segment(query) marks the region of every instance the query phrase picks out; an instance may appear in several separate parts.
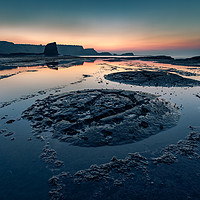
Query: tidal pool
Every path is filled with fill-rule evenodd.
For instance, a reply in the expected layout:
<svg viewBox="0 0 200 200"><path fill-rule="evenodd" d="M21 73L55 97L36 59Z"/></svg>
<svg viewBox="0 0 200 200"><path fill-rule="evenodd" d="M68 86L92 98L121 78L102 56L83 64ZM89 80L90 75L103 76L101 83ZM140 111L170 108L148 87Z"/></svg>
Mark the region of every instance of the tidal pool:
<svg viewBox="0 0 200 200"><path fill-rule="evenodd" d="M199 126L200 106L199 94L200 90L200 86L190 87L167 87L145 86L137 86L114 82L104 79L104 75L117 72L140 70L166 70L184 77L200 81L199 71L199 67L174 66L167 64L161 64L150 62L139 61L111 62L99 59L95 61L76 63L68 65L61 63L57 67L45 66L19 67L12 69L0 69L0 131L0 149L1 153L0 158L0 196L2 200L29 199L49 199L49 191L52 189L48 182L51 177L64 172L73 174L80 170L84 170L95 164L100 165L105 163L109 163L113 156L123 160L130 153L138 152L147 156L154 154L166 146L185 138L189 132L189 126ZM53 139L51 130L46 130L38 135L32 129L29 121L21 118L22 113L39 99L41 100L50 95L58 95L67 92L76 91L86 89L115 89L146 92L157 95L179 107L180 114L180 118L176 126L166 130L161 131L157 134L142 140L134 143L110 146L89 147L73 146L66 142L61 142L56 139ZM192 168L198 169L196 164L188 164L184 159L184 165L188 173ZM82 192L89 190L84 187L77 189L80 191L74 199L80 199ZM173 165L173 169L179 169L180 166ZM146 188L146 192L151 190L151 188ZM152 176L156 176L156 169ZM130 184L127 179L125 184ZM166 169L162 166L161 171ZM142 186L141 181L137 184ZM106 190L107 195L110 190ZM108 199L113 197L108 195ZM140 189L133 187L134 190ZM195 183L199 182L195 179ZM94 186L90 187L94 190ZM10 131L13 134L9 135Z"/></svg>

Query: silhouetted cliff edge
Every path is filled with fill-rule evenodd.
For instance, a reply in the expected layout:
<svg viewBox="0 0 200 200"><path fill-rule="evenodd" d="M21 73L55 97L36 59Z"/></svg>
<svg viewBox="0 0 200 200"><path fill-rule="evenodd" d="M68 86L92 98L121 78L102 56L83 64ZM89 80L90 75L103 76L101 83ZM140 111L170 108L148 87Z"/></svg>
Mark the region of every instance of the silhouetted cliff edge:
<svg viewBox="0 0 200 200"><path fill-rule="evenodd" d="M15 44L11 42L4 41L0 41L0 54L12 54L25 53L42 54L44 51L45 47L44 45L40 45L22 44ZM77 45L57 45L58 53L61 55L98 55L98 52L93 49L94 48L85 49L81 46Z"/></svg>

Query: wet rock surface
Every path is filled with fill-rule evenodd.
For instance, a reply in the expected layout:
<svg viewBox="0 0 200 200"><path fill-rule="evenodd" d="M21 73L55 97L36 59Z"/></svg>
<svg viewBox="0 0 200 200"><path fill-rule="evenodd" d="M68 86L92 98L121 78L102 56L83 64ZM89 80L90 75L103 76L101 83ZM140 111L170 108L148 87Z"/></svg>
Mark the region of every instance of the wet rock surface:
<svg viewBox="0 0 200 200"><path fill-rule="evenodd" d="M114 156L109 163L98 165L92 165L87 169L78 171L74 174L63 172L49 179L49 183L52 189L49 193L51 199L80 199L80 197L84 199L104 199L108 200L115 199L119 200L126 199L175 199L199 199L200 195L199 190L200 189L199 182L200 171L198 166L200 161L199 153L200 135L199 128L197 129L193 127L191 133L183 140L179 141L175 144L169 145L164 148L158 153L158 157L154 158L153 155L155 152L151 155L142 155L145 153L129 153L129 155L123 159L119 159Z"/></svg>
<svg viewBox="0 0 200 200"><path fill-rule="evenodd" d="M137 153L129 153L129 155L124 159L118 159L114 156L109 163L104 164L97 166L99 165L93 165L88 169L79 171L73 175L73 182L78 183L91 181L94 182L98 182L102 180L106 182L110 180L111 181L112 181L114 185L120 185L124 183L127 178L128 180L131 176L132 178L136 175L130 171L133 169L133 168L137 170L142 170L142 171L148 180L148 174L147 169L146 167L149 163L145 157L140 154L136 152Z"/></svg>
<svg viewBox="0 0 200 200"><path fill-rule="evenodd" d="M43 151L40 155L40 157L43 161L44 162L48 165L49 168L59 168L63 166L64 164L64 162L57 159L57 154L55 150L48 145L50 144L48 144L44 146Z"/></svg>
<svg viewBox="0 0 200 200"><path fill-rule="evenodd" d="M118 188L125 185L128 180L132 181L139 176L143 176L146 180L150 180L148 173L147 167L149 163L145 157L138 153L131 153L124 159L118 159L114 156L109 163L98 165L91 165L89 169L79 171L74 174L63 172L49 179L49 183L52 189L49 193L51 199L79 199L81 194L83 199L95 199L98 197L100 197L101 189L106 189L114 187ZM106 199L110 199L105 197L104 197Z"/></svg>
<svg viewBox="0 0 200 200"><path fill-rule="evenodd" d="M183 140L179 140L177 143L178 144L172 144L168 146L167 146L161 151L162 155L160 157L154 158L152 159L155 164L162 163L172 164L173 163L179 159L176 157L184 156L190 159L194 158L199 160L200 156L198 148L200 142L200 138L199 129L195 128L196 127L191 127L193 131Z"/></svg>
<svg viewBox="0 0 200 200"><path fill-rule="evenodd" d="M147 71L143 70L145 71L133 71L119 72L110 74L103 76L108 80L122 83L129 84L143 86L151 86L170 87L188 87L199 86L200 82L196 80L185 78L176 74L171 73L166 71Z"/></svg>
<svg viewBox="0 0 200 200"><path fill-rule="evenodd" d="M53 137L55 137L62 141L68 142L80 146L92 146L115 145L124 144L138 141L157 133L164 129L170 128L176 124L179 118L179 112L177 107L169 102L154 95L146 93L118 90L84 90L74 92L66 93L54 96L50 96L42 100L39 100L25 111L23 112L22 117L31 121L31 124L34 131L39 133L48 129L49 128L53 128Z"/></svg>

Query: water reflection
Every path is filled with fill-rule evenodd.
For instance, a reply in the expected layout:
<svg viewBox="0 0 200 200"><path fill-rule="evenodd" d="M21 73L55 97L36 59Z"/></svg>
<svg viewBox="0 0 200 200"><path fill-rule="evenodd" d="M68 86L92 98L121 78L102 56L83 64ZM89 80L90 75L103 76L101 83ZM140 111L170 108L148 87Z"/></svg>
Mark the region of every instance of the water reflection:
<svg viewBox="0 0 200 200"><path fill-rule="evenodd" d="M199 99L194 94L199 94L199 87L188 88L188 87L181 88L177 87L151 87L135 86L121 83L112 82L104 79L104 75L115 72L119 72L127 70L143 70L161 69L167 70L171 68L177 69L172 73L180 73L180 70L199 74L199 68L182 66L175 66L150 62L131 61L117 62L106 62L101 60L89 59L79 60L81 59L72 60L45 62L44 65L37 65L30 67L5 67L0 73L2 75L17 74L0 80L0 103L15 100L11 104L0 109L0 118L8 115L6 120L13 119L19 119L23 111L38 99L42 99L52 94L56 94L74 90L106 88L111 89L121 89L147 92L158 95L178 105L182 105L181 118L177 126L169 130L160 133L140 142L126 145L108 147L92 148L84 148L71 146L66 143L51 139L50 133L45 133L44 136L49 136L49 141L52 148L56 150L59 159L65 162L65 166L61 169L64 171L76 172L76 170L84 169L95 163L100 164L107 162L115 155L118 158L124 158L128 153L139 151L139 152L156 150L168 144L175 143L180 139L183 139L188 133L188 125L199 125ZM16 193L19 199L48 199L48 178L50 178L49 171L44 164L38 158L46 141L41 141L35 138L27 121L17 120L12 124L6 124L4 119L0 119L0 129L7 129L15 132L14 136L16 140L12 141L7 137L0 135L0 148L1 152L0 161L1 164L0 169L1 174L0 187L0 196L4 199L16 199ZM199 76L192 77L193 74L184 74L193 79L200 80ZM33 138L29 142L27 138ZM23 185L23 190L19 186Z"/></svg>
<svg viewBox="0 0 200 200"><path fill-rule="evenodd" d="M58 67L59 63L57 62L47 62L46 64L48 68L56 70L58 70Z"/></svg>

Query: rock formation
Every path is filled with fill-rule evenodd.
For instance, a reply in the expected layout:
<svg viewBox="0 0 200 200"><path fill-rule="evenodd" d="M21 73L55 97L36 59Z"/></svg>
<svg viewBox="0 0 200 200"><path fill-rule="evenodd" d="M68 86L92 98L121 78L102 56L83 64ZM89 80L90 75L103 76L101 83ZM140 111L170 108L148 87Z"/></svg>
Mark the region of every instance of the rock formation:
<svg viewBox="0 0 200 200"><path fill-rule="evenodd" d="M45 46L44 55L47 56L55 56L59 55L58 52L56 42L52 42L54 43L49 43Z"/></svg>
<svg viewBox="0 0 200 200"><path fill-rule="evenodd" d="M168 128L175 126L179 118L179 112L176 106L165 100L147 93L129 91L117 90L108 90L86 90L71 92L53 96L50 96L45 99L37 101L37 103L33 105L23 112L23 118L27 119L31 121L31 125L35 133L39 134L43 131L53 128L53 137L57 138L61 141L69 142L74 145L94 147L108 145L115 145L131 143L141 140Z"/></svg>
<svg viewBox="0 0 200 200"><path fill-rule="evenodd" d="M43 45L39 45L21 44L15 44L11 42L4 41L0 41L0 54L18 54L22 53L27 54L27 53L34 54L41 54L44 52L45 46ZM98 51L97 53L93 48L85 49L84 50L83 46L77 45L63 45L61 44L57 45L58 54L63 55L79 56L82 55L98 55Z"/></svg>
<svg viewBox="0 0 200 200"><path fill-rule="evenodd" d="M102 52L97 55L104 56L112 56L112 54L108 52Z"/></svg>
<svg viewBox="0 0 200 200"><path fill-rule="evenodd" d="M150 86L169 87L189 87L198 86L200 85L200 81L195 80L187 78L185 78L176 74L167 72L165 71L148 71L142 70L144 71L131 71L112 73L104 76L107 80L128 84L134 85L145 86Z"/></svg>
<svg viewBox="0 0 200 200"><path fill-rule="evenodd" d="M125 53L121 54L121 56L134 56L134 54L132 53Z"/></svg>

